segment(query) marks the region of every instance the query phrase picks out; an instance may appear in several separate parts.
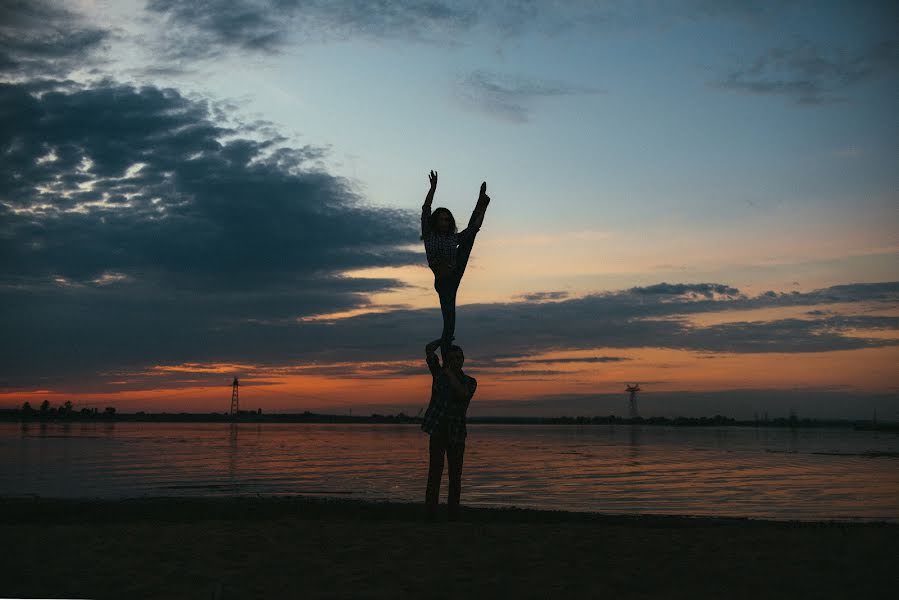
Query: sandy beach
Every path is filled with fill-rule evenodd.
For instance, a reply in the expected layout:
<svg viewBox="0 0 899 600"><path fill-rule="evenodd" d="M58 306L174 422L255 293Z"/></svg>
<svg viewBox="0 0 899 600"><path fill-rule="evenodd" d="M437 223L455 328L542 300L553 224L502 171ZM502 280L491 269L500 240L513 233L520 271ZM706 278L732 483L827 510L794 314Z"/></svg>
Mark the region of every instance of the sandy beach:
<svg viewBox="0 0 899 600"><path fill-rule="evenodd" d="M261 498L94 500L0 499L0 536L4 558L1 596L103 598L476 597L524 596L535 597L689 598L702 597L771 598L887 598L899 582L899 525L878 523L810 523L680 517L635 517L512 509L466 508L459 523L425 523L421 505L293 497Z"/></svg>

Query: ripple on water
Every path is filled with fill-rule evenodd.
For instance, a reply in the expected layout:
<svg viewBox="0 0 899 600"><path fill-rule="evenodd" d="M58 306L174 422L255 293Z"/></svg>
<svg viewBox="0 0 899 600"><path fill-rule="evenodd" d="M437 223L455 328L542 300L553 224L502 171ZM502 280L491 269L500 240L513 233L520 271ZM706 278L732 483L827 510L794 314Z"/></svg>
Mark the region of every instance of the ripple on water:
<svg viewBox="0 0 899 600"><path fill-rule="evenodd" d="M511 426L471 425L465 460L463 500L466 504L651 514L682 514L800 519L899 519L898 437L846 430L778 430L604 426ZM415 426L272 424L203 424L119 423L87 427L48 426L24 430L18 424L0 424L0 495L120 497L148 495L352 495L368 499L420 500L427 471L427 437Z"/></svg>

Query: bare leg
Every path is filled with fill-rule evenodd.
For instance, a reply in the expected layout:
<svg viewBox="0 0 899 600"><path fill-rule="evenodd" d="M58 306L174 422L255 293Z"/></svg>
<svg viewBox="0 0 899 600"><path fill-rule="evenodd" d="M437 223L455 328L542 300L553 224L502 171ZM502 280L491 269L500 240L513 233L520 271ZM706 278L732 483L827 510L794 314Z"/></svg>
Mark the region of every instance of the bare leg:
<svg viewBox="0 0 899 600"><path fill-rule="evenodd" d="M456 257L456 268L453 274L435 281L435 288L438 292L440 299L444 323L442 338L441 351L445 361L449 346L454 336L456 317L456 303L457 293L472 250L476 235L476 233L458 245Z"/></svg>
<svg viewBox="0 0 899 600"><path fill-rule="evenodd" d="M470 237L470 238L460 244L457 249L456 259L457 276L460 282L466 268L477 234L475 231Z"/></svg>
<svg viewBox="0 0 899 600"><path fill-rule="evenodd" d="M441 336L441 347L442 357L445 363L450 343L454 337L455 321L455 308L458 285L458 279L452 276L435 280L435 288L438 292L443 320L443 328Z"/></svg>

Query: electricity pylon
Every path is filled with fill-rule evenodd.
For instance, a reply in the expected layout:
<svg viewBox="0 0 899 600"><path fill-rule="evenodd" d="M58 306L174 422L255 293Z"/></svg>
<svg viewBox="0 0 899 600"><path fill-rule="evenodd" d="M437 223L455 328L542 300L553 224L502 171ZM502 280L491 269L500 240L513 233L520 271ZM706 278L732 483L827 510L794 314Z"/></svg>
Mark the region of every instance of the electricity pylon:
<svg viewBox="0 0 899 600"><path fill-rule="evenodd" d="M636 384L626 386L626 391L629 392L629 414L631 419L635 419L639 417L636 398L637 392L641 390L638 383Z"/></svg>
<svg viewBox="0 0 899 600"><path fill-rule="evenodd" d="M238 393L239 383L236 376L233 381L232 388L232 392L230 412L231 416L236 416L239 412L239 397Z"/></svg>

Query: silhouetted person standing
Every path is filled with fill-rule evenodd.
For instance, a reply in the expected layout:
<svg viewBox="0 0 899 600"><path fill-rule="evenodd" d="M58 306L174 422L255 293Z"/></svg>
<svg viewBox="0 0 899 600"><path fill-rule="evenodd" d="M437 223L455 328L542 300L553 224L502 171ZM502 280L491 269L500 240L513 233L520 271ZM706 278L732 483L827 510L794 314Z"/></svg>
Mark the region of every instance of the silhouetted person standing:
<svg viewBox="0 0 899 600"><path fill-rule="evenodd" d="M430 188L422 207L421 224L421 238L424 242L428 264L435 276L434 287L438 294L443 318L442 343L441 347L442 355L445 362L449 346L454 337L456 297L476 236L481 227L490 198L486 193L486 182L482 182L478 200L465 230L458 232L453 215L447 208L439 207L432 212L431 207L436 189L438 176L437 171L431 171L429 176Z"/></svg>
<svg viewBox="0 0 899 600"><path fill-rule="evenodd" d="M448 494L448 518L456 521L459 517L461 488L461 478L466 436L466 415L469 404L477 386L477 381L463 372L464 354L460 347L453 345L444 353L445 364L442 368L435 350L444 342L442 338L429 343L425 350L427 364L432 375L432 390L430 402L423 418L422 429L430 435L429 451L430 457L426 496L426 508L428 519L435 520L439 500L439 493L444 465L444 455L448 464L449 489Z"/></svg>

